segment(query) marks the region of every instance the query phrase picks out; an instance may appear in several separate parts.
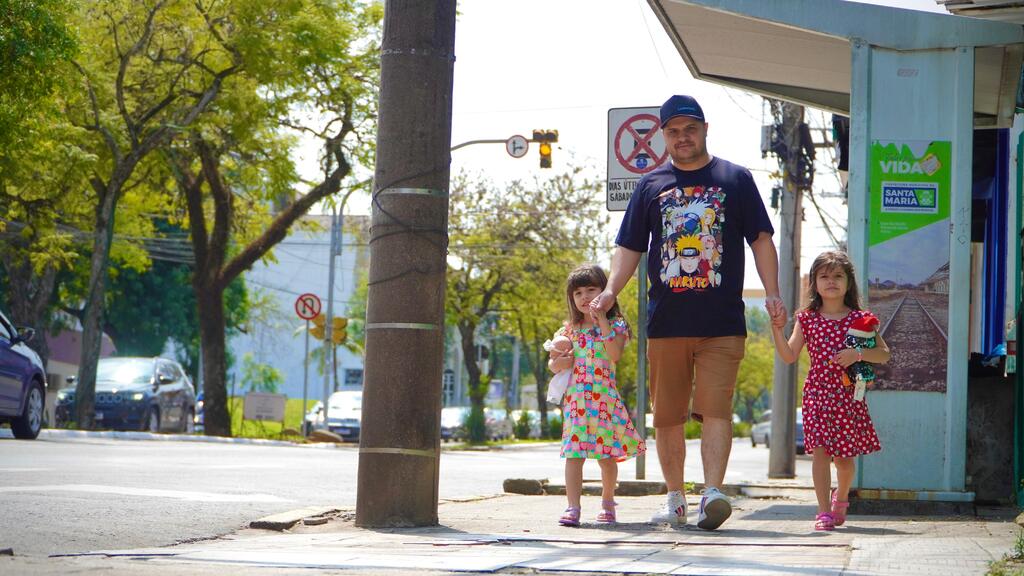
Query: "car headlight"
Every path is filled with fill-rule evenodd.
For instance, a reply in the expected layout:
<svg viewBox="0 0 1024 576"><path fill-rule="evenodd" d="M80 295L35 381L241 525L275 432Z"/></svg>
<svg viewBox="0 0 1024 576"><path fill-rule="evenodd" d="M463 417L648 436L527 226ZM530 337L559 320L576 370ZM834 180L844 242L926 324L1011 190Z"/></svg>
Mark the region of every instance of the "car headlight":
<svg viewBox="0 0 1024 576"><path fill-rule="evenodd" d="M73 397L73 392L66 390L59 390L57 393L57 402L70 401Z"/></svg>
<svg viewBox="0 0 1024 576"><path fill-rule="evenodd" d="M131 395L131 400L137 402L143 400L145 396L145 393L141 392L136 392Z"/></svg>

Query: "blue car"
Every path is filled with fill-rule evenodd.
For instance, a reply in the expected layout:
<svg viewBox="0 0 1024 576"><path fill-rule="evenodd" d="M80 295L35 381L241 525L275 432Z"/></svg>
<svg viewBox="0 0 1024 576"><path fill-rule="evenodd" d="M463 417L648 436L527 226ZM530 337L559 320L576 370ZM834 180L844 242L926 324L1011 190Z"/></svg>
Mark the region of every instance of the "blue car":
<svg viewBox="0 0 1024 576"><path fill-rule="evenodd" d="M164 358L140 357L114 357L100 359L97 368L94 421L96 427L105 429L192 433L195 429L196 399L193 385L178 362ZM75 412L75 389L69 388L57 392L56 417L58 425L74 420Z"/></svg>
<svg viewBox="0 0 1024 576"><path fill-rule="evenodd" d="M45 373L40 357L24 343L34 337L34 331L30 328L16 329L4 315L0 312L0 423L9 423L16 439L35 439L41 430L43 421L45 396Z"/></svg>

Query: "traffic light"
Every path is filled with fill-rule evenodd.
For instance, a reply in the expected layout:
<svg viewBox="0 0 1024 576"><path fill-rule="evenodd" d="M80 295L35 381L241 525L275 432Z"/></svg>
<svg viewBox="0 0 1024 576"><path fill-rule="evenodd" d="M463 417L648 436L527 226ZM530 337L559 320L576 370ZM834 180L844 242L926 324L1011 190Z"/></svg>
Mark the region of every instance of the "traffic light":
<svg viewBox="0 0 1024 576"><path fill-rule="evenodd" d="M541 168L552 168L552 163L551 157L552 149L552 144L558 141L558 134L557 130L533 130L533 141L539 143L540 165Z"/></svg>
<svg viewBox="0 0 1024 576"><path fill-rule="evenodd" d="M343 317L334 317L332 321L332 342L336 345L344 344L347 339L347 329L348 319Z"/></svg>
<svg viewBox="0 0 1024 576"><path fill-rule="evenodd" d="M312 319L313 326L309 327L309 334L320 341L325 338L325 317L323 314L319 314Z"/></svg>
<svg viewBox="0 0 1024 576"><path fill-rule="evenodd" d="M540 168L549 168L552 166L551 159L551 153L552 149L550 143L544 142L539 146L540 160Z"/></svg>

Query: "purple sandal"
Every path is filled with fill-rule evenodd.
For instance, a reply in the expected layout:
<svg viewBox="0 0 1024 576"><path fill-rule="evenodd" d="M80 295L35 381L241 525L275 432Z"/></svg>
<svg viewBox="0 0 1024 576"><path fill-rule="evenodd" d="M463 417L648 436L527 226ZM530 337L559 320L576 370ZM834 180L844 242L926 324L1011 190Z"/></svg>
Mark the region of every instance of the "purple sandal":
<svg viewBox="0 0 1024 576"><path fill-rule="evenodd" d="M608 524L616 522L616 517L615 506L617 506L617 502L606 500L602 500L602 510L597 516L596 520L600 523L604 523Z"/></svg>
<svg viewBox="0 0 1024 576"><path fill-rule="evenodd" d="M558 521L561 526L578 527L580 523L581 508L569 506L562 514Z"/></svg>

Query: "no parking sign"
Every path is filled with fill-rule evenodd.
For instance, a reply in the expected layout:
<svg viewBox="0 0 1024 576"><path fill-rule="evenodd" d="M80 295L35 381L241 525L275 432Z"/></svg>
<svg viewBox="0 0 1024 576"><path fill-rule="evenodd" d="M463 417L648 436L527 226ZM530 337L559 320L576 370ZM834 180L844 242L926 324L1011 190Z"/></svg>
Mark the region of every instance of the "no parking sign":
<svg viewBox="0 0 1024 576"><path fill-rule="evenodd" d="M642 108L616 108L608 110L607 210L612 211L621 211L626 209L629 200L640 178L665 162L668 156L660 128L659 107L644 107Z"/></svg>

